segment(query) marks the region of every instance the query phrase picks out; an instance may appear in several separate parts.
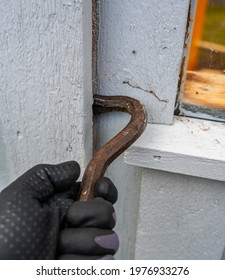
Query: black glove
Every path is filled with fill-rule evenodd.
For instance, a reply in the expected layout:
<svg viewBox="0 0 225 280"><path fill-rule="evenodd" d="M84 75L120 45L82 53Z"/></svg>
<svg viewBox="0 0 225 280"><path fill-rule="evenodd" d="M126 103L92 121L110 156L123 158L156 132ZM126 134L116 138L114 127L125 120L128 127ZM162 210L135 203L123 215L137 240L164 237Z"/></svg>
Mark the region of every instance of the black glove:
<svg viewBox="0 0 225 280"><path fill-rule="evenodd" d="M80 166L75 162L72 161L56 165L40 165L33 167L0 193L0 259L106 259L110 259L114 255L118 248L118 237L112 230L115 224L113 203L117 201L117 190L111 181L107 178L101 178L96 185L96 198L87 202L73 201L77 196L79 191L80 183L76 182L80 173Z"/></svg>

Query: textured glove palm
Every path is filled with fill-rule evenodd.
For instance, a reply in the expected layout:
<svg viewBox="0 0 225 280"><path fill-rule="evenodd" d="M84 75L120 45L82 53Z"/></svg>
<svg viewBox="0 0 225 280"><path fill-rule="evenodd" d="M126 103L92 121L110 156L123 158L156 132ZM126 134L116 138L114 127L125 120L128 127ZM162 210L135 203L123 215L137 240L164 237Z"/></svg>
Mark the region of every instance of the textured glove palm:
<svg viewBox="0 0 225 280"><path fill-rule="evenodd" d="M93 259L112 258L118 248L118 237L112 230L115 224L113 203L117 200L117 192L115 187L111 181L107 178L101 178L96 185L96 198L87 202L74 201L78 194L80 183L76 182L80 173L80 167L76 162L72 161L56 165L40 165L33 167L0 193L0 259Z"/></svg>

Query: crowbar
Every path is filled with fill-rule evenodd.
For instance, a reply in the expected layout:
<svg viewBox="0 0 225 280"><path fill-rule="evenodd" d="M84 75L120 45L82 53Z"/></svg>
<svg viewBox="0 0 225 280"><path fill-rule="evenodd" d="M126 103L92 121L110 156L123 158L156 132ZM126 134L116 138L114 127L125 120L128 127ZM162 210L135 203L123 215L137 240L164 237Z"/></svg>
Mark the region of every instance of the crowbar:
<svg viewBox="0 0 225 280"><path fill-rule="evenodd" d="M86 201L91 199L95 197L94 191L94 187L98 179L103 176L107 168L110 164L116 158L138 139L145 129L147 122L147 115L144 107L142 103L135 99L127 96L110 96L94 95L93 113L96 115L107 112L115 111L119 111L128 113L131 115L131 119L124 129L120 132L97 151L89 162L84 172L81 184L81 189L79 197L79 201Z"/></svg>

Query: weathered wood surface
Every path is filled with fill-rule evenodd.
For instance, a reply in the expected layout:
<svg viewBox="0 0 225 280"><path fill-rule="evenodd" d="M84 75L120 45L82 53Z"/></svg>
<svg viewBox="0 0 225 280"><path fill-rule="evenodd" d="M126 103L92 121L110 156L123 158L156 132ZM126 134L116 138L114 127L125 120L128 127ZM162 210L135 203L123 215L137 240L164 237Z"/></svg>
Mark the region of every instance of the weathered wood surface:
<svg viewBox="0 0 225 280"><path fill-rule="evenodd" d="M1 48L0 57L1 74L0 79L0 108L1 116L0 145L1 163L5 168L0 170L0 186L4 185L33 165L42 162L56 163L62 161L74 159L84 166L91 154L92 140L92 111L91 64L91 1L60 1L10 0L1 2L0 17L0 44Z"/></svg>
<svg viewBox="0 0 225 280"><path fill-rule="evenodd" d="M146 107L150 123L160 123L171 124L173 120L175 99L176 99L183 57L185 34L187 37L186 30L190 0L181 1L153 0L149 1L129 0L108 0L100 2L99 15L100 19L98 49L98 80L99 84L98 93L105 95L125 95L133 97L143 102Z"/></svg>
<svg viewBox="0 0 225 280"><path fill-rule="evenodd" d="M209 70L204 70L200 71L188 71L187 73L183 96L181 98L182 102L201 106L216 109L225 109L225 74L223 71Z"/></svg>

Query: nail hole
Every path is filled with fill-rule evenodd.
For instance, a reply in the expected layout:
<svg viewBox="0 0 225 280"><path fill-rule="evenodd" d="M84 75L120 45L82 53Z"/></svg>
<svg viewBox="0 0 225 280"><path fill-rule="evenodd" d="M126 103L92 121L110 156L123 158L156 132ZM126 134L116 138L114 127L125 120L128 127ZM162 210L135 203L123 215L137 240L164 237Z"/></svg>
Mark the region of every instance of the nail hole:
<svg viewBox="0 0 225 280"><path fill-rule="evenodd" d="M21 140L22 136L22 135L20 131L16 131L18 132L16 133L18 138L20 138Z"/></svg>
<svg viewBox="0 0 225 280"><path fill-rule="evenodd" d="M155 155L154 158L156 160L161 160L161 156Z"/></svg>

